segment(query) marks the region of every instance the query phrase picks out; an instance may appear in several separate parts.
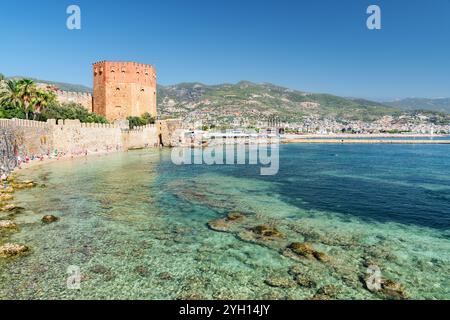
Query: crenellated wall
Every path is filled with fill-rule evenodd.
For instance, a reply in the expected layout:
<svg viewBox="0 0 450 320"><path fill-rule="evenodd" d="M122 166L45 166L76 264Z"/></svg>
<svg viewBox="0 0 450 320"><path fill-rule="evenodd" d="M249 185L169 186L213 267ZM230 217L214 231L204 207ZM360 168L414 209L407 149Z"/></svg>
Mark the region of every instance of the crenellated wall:
<svg viewBox="0 0 450 320"><path fill-rule="evenodd" d="M51 128L46 122L33 121L29 120L17 119L8 120L4 119L0 119L0 128L9 129L9 132L14 136L15 152L22 157L36 155L47 154L48 151L52 149L53 141L53 136Z"/></svg>
<svg viewBox="0 0 450 320"><path fill-rule="evenodd" d="M76 103L82 105L87 111L92 112L93 112L93 106L92 104L93 98L91 94L86 92L72 92L66 91L58 90L55 92L57 96L57 100L61 103Z"/></svg>
<svg viewBox="0 0 450 320"><path fill-rule="evenodd" d="M78 155L88 153L120 151L139 148L154 147L157 145L157 127L154 125L147 125L130 130L119 124L110 124L82 123L78 120L62 120L58 121L51 119L46 122L42 122L18 119L0 119L0 129L6 129L14 136L16 153L23 158L27 156L31 157L49 154Z"/></svg>

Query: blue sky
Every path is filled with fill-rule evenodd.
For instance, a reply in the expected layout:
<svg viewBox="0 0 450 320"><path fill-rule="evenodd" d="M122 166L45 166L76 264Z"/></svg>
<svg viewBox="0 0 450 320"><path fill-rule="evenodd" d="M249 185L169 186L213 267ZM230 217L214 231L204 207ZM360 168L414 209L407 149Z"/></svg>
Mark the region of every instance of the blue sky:
<svg viewBox="0 0 450 320"><path fill-rule="evenodd" d="M92 86L91 63L100 60L128 60L153 64L157 67L159 84L170 84L195 81L211 84L248 80L256 82L269 82L305 91L334 93L339 95L383 99L411 96L434 97L450 97L450 0L369 0L347 0L343 1L325 0L296 1L278 0L141 0L81 0L32 0L28 1L0 1L0 71L6 75L23 75L50 80L77 83ZM382 12L382 30L373 31L366 29L366 9L371 4L380 5ZM74 3L81 7L82 30L69 31L66 27L66 7Z"/></svg>

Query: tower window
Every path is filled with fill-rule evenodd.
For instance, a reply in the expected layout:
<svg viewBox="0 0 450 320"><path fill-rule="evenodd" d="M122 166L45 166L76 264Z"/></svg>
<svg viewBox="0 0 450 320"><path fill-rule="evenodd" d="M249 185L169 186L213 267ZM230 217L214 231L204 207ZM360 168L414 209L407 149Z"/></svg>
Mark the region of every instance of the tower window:
<svg viewBox="0 0 450 320"><path fill-rule="evenodd" d="M142 88L141 91L142 92L146 91Z"/></svg>
<svg viewBox="0 0 450 320"><path fill-rule="evenodd" d="M116 91L120 91L120 88L118 87L116 87Z"/></svg>

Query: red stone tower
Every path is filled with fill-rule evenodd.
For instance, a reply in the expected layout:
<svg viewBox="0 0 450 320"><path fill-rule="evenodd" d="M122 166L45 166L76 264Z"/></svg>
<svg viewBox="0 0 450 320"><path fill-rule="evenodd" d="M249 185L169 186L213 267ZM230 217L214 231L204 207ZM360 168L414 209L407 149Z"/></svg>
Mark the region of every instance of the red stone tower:
<svg viewBox="0 0 450 320"><path fill-rule="evenodd" d="M140 116L147 112L156 118L157 114L156 101L156 71L154 66L132 62L116 62L102 61L93 64L93 77L94 81L93 104L93 112L104 116L110 121L120 120L125 119L130 116Z"/></svg>

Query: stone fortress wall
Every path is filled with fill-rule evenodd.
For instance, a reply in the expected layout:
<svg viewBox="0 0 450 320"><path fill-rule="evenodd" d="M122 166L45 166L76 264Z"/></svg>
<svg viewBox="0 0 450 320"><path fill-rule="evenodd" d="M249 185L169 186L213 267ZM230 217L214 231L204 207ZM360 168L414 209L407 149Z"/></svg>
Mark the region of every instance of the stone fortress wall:
<svg viewBox="0 0 450 320"><path fill-rule="evenodd" d="M83 92L67 91L59 89L56 85L52 85L44 83L39 83L36 85L40 88L54 92L56 96L58 102L63 104L70 103L76 103L82 105L87 111L92 112L93 110L93 97L91 93L87 92Z"/></svg>
<svg viewBox="0 0 450 320"><path fill-rule="evenodd" d="M87 153L122 151L131 149L153 147L158 146L158 130L156 125L147 125L130 130L122 125L114 124L80 123L79 120L62 120L58 121L51 119L46 122L42 122L19 119L0 119L0 129L9 131L14 137L16 151L22 158L49 154L53 155L57 154L68 155L81 155Z"/></svg>
<svg viewBox="0 0 450 320"><path fill-rule="evenodd" d="M92 112L93 110L93 99L92 94L85 92L74 92L58 90L54 93L56 93L58 102L63 103L76 103L82 105L87 111Z"/></svg>

